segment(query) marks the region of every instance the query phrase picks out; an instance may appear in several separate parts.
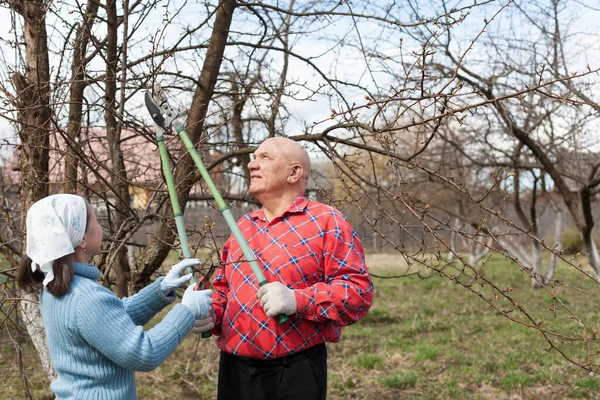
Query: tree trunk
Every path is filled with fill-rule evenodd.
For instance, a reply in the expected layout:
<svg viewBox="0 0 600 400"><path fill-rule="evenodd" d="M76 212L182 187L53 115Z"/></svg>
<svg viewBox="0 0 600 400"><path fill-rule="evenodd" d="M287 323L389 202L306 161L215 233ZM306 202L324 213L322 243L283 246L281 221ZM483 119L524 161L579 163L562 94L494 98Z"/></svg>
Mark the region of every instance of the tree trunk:
<svg viewBox="0 0 600 400"><path fill-rule="evenodd" d="M588 261L590 265L595 271L597 276L600 277L600 258L597 247L594 241L592 234L590 232L584 239L585 250Z"/></svg>
<svg viewBox="0 0 600 400"><path fill-rule="evenodd" d="M451 229L450 237L449 242L449 251L447 256L447 260L450 261L454 260L456 257L457 248L456 245L457 236L457 231L461 229L462 225L462 224L458 218L454 218L455 223L450 225Z"/></svg>
<svg viewBox="0 0 600 400"><path fill-rule="evenodd" d="M538 241L534 240L532 242L531 256L533 271L531 284L532 288L541 288L544 280L543 275L542 252L541 244Z"/></svg>
<svg viewBox="0 0 600 400"><path fill-rule="evenodd" d="M484 257L488 254L490 250L490 246L492 245L493 238L489 237L487 240L485 245L478 245L477 241L474 239L470 247L469 259L469 263L474 266ZM483 247L481 251L478 254L476 251L479 246Z"/></svg>
<svg viewBox="0 0 600 400"><path fill-rule="evenodd" d="M23 293L21 296L20 308L24 323L40 358L43 370L45 371L50 381L53 381L57 376L51 364L50 355L45 339L45 332L42 318L39 306L39 300L37 295Z"/></svg>
<svg viewBox="0 0 600 400"><path fill-rule="evenodd" d="M553 201L552 205L554 210L556 214L556 222L554 234L554 250L558 251L562 250L562 245L561 240L564 227L564 221L562 208L556 206ZM547 284L553 278L555 271L557 260L557 256L553 251L550 258L548 268L544 280L544 284Z"/></svg>
<svg viewBox="0 0 600 400"><path fill-rule="evenodd" d="M108 0L106 5L107 15L107 26L108 38L106 60L105 101L105 117L107 136L110 152L113 172L111 176L111 182L115 195L115 216L112 228L114 232L119 232L121 227L124 223L130 207L129 182L121 148L121 127L116 118L117 113L116 102L117 86L116 75L118 60L117 50L118 42L118 19L116 5L116 0ZM129 294L130 269L127 256L127 247L119 244L122 238L114 237L114 243L111 249L119 253L114 257L109 257L114 263L111 267L115 273L117 290L117 294L120 298L125 297Z"/></svg>
<svg viewBox="0 0 600 400"><path fill-rule="evenodd" d="M69 146L65 146L65 176L64 193L77 193L78 167L78 163L81 156L77 154L78 145L77 140L80 136L84 91L86 86L85 79L85 57L88 43L90 39L91 32L91 28L95 20L99 5L99 1L91 1L87 3L83 24L78 28L74 48L71 70L71 74L68 124L67 129L67 136L75 150Z"/></svg>
<svg viewBox="0 0 600 400"><path fill-rule="evenodd" d="M239 147L247 145L247 141L243 135L243 125L242 114L244 107L252 89L257 81L256 77L252 80L248 86L244 88L243 93L241 88L235 82L234 78L232 77L233 106L232 109L233 112L232 117L232 126L234 135L237 143L239 143ZM244 180L246 187L249 187L250 181L250 173L247 166L250 162L250 154L243 154L239 156L244 176Z"/></svg>
<svg viewBox="0 0 600 400"><path fill-rule="evenodd" d="M450 261L454 260L456 258L455 253L456 255L456 231L453 229L450 234L450 238L449 243L450 250L447 255L447 260Z"/></svg>
<svg viewBox="0 0 600 400"><path fill-rule="evenodd" d="M497 241L505 250L509 254L516 259L519 264L525 268L532 270L534 269L532 260L530 258L527 253L527 249L526 249L521 245L517 243L513 243L508 239L501 239L497 237Z"/></svg>
<svg viewBox="0 0 600 400"><path fill-rule="evenodd" d="M51 123L51 114L49 104L49 85L50 79L46 24L46 2L38 1L16 1L8 4L23 17L24 46L25 50L25 76L16 71L12 77L17 93L16 107L21 145L19 155L19 160L21 171L19 197L20 197L21 215L20 226L25 227L26 212L34 202L48 195L49 140ZM36 295L31 295L31 302L21 302L21 309L26 326L42 362L42 367L51 381L56 375L49 360L49 353L45 339L45 334ZM21 229L21 248L25 249L25 230Z"/></svg>
<svg viewBox="0 0 600 400"><path fill-rule="evenodd" d="M596 165L592 170L589 181L584 185L580 191L581 208L582 210L584 225L579 226L585 248L586 255L588 258L588 262L595 272L597 277L600 277L600 258L597 247L594 241L593 235L594 219L591 205L592 189L600 185L600 179L592 179L600 165Z"/></svg>

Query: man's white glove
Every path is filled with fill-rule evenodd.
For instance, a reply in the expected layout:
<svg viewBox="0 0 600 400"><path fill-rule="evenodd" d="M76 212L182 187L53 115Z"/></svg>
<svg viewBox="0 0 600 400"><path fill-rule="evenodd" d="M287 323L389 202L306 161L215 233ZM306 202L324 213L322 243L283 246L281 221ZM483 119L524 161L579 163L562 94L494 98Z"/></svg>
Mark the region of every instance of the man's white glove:
<svg viewBox="0 0 600 400"><path fill-rule="evenodd" d="M294 291L288 288L280 282L271 282L261 287L257 294L257 296L265 312L268 317L274 317L280 314L290 315L296 313L296 301Z"/></svg>
<svg viewBox="0 0 600 400"><path fill-rule="evenodd" d="M215 315L212 307L210 311L208 317L201 319L197 319L194 321L194 325L192 329L192 332L199 334L209 331L214 328L215 324Z"/></svg>
<svg viewBox="0 0 600 400"><path fill-rule="evenodd" d="M209 313L212 309L212 290L209 289L197 291L194 290L195 286L193 283L185 291L182 299L181 304L187 307L193 314L195 319L203 319L209 316Z"/></svg>
<svg viewBox="0 0 600 400"><path fill-rule="evenodd" d="M185 259L178 263L173 266L165 277L160 283L160 287L164 294L166 295L172 291L172 290L177 288L184 284L189 282L192 277L192 273L186 274L188 275L181 276L185 269L189 267L201 264L201 261L197 259Z"/></svg>

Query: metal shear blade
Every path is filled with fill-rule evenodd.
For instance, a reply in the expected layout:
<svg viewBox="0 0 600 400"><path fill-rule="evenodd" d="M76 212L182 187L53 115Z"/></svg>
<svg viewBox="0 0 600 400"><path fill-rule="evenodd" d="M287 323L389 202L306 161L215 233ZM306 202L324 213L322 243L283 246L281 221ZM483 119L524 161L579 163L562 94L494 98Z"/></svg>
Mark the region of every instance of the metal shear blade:
<svg viewBox="0 0 600 400"><path fill-rule="evenodd" d="M201 290L206 289L210 287L210 284L211 278L215 271L218 266L218 264L211 264L207 271L201 275L197 281L196 285L195 290Z"/></svg>
<svg viewBox="0 0 600 400"><path fill-rule="evenodd" d="M169 105L164 90L157 83L151 88L147 89L145 93L145 104L154 122L167 133L171 133L171 128L172 122L177 118L177 114Z"/></svg>

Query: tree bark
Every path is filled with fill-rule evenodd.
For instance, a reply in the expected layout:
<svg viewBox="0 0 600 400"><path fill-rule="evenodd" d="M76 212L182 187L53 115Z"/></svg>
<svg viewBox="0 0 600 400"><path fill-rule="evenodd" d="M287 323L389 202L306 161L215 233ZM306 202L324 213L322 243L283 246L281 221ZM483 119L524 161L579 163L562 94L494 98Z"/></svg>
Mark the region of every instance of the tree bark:
<svg viewBox="0 0 600 400"><path fill-rule="evenodd" d="M118 19L116 5L116 0L108 0L106 5L107 17L107 28L108 38L106 54L105 107L105 118L108 142L112 165L111 183L115 194L115 216L112 227L114 232L118 232L124 223L130 207L129 182L121 148L121 127L116 117L117 113L116 101L117 87L116 70L117 72L118 58L117 52L118 46ZM117 295L121 298L129 295L130 269L127 256L127 247L119 245L120 238L116 237L112 249L118 253L115 257L109 257L114 263L111 267L115 273L117 290Z"/></svg>
<svg viewBox="0 0 600 400"><path fill-rule="evenodd" d="M37 295L22 293L20 304L21 313L23 317L23 321L26 327L40 358L43 370L45 371L50 381L54 381L57 377L56 373L51 364L50 355L45 339L45 331L39 305L39 300Z"/></svg>
<svg viewBox="0 0 600 400"><path fill-rule="evenodd" d="M470 247L469 257L469 261L470 265L474 266L490 252L490 246L492 245L493 237L488 237L485 245L480 245L483 249L478 253L476 252L478 245L477 241L474 239Z"/></svg>
<svg viewBox="0 0 600 400"><path fill-rule="evenodd" d="M593 234L594 220L591 205L592 189L600 184L600 179L592 179L584 185L580 192L581 207L585 224L580 229L588 261L596 273L596 275L600 277L600 258L597 247L594 241ZM594 168L592 172L592 176L596 174L597 168Z"/></svg>
<svg viewBox="0 0 600 400"><path fill-rule="evenodd" d="M532 243L531 255L531 259L533 270L532 278L531 283L532 288L541 288L544 280L543 275L542 252L542 248L539 242L534 240Z"/></svg>
<svg viewBox="0 0 600 400"><path fill-rule="evenodd" d="M16 105L20 139L21 143L19 157L21 171L19 196L21 209L21 227L26 226L26 211L36 201L48 195L49 140L51 123L50 100L50 79L46 24L46 5L44 1L18 1L10 3L12 8L23 17L23 39L25 43L25 75L15 71L12 77L17 93ZM37 296L32 294L30 302L20 303L23 319L41 360L43 368L50 380L57 376L50 362ZM25 230L21 229L21 248L25 249Z"/></svg>
<svg viewBox="0 0 600 400"><path fill-rule="evenodd" d="M556 214L556 222L554 234L554 250L558 251L562 250L561 238L564 227L564 220L562 208L557 206L552 201L553 208ZM544 280L544 284L547 284L554 276L557 260L557 256L553 251L550 258L548 268Z"/></svg>
<svg viewBox="0 0 600 400"><path fill-rule="evenodd" d="M91 33L91 28L95 20L99 5L99 1L88 1L82 25L78 28L74 48L71 70L69 109L69 113L67 131L67 138L71 141L73 146L77 146L77 140L80 135L82 115L84 92L86 86L85 77L85 72L86 68L85 59L87 48ZM78 163L80 156L69 146L65 146L65 180L64 189L65 193L77 193Z"/></svg>
<svg viewBox="0 0 600 400"><path fill-rule="evenodd" d="M243 135L243 128L242 113L247 100L250 96L251 91L254 87L258 79L257 75L247 86L243 88L243 93L241 88L236 84L234 78L232 77L233 106L232 125L234 136L240 148L247 145L247 141ZM243 169L244 179L246 187L249 187L250 181L250 173L247 166L250 162L250 154L240 154L240 163Z"/></svg>

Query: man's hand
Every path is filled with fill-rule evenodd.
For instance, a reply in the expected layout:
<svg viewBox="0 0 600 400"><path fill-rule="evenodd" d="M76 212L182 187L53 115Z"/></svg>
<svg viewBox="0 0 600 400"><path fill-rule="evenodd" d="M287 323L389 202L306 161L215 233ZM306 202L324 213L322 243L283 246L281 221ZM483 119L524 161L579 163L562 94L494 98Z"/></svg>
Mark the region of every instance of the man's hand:
<svg viewBox="0 0 600 400"><path fill-rule="evenodd" d="M189 282L192 277L192 273L182 276L181 276L185 269L189 267L201 264L201 261L197 259L185 259L178 263L173 266L165 277L160 283L160 287L163 292L166 295L172 291L172 290L177 288L184 284Z"/></svg>
<svg viewBox="0 0 600 400"><path fill-rule="evenodd" d="M201 319L197 319L194 321L194 325L192 329L192 332L199 334L209 331L214 328L215 324L215 315L213 310L211 309L208 317Z"/></svg>
<svg viewBox="0 0 600 400"><path fill-rule="evenodd" d="M288 288L280 282L272 282L261 287L257 294L257 296L265 312L268 317L274 317L280 314L290 315L296 313L296 301L294 291Z"/></svg>

